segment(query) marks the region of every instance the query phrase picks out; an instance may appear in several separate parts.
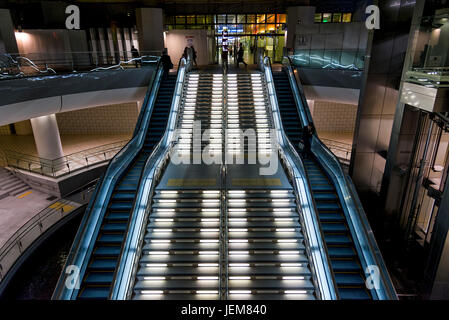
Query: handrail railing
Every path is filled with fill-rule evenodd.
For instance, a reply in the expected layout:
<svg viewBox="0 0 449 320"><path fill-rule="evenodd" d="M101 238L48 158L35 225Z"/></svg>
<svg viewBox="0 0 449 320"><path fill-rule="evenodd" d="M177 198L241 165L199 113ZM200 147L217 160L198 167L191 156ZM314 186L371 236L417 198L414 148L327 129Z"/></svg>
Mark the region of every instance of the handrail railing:
<svg viewBox="0 0 449 320"><path fill-rule="evenodd" d="M19 54L21 53L12 54L12 53L0 55L0 80L28 77L28 76L47 75L82 72L91 72L103 70L118 69L124 69L123 66L130 66L145 63L151 63L158 59L162 52L155 51L141 52L139 57L132 58L132 52L123 52L118 57L106 55L102 52L92 51L86 52L73 52L37 53Z"/></svg>
<svg viewBox="0 0 449 320"><path fill-rule="evenodd" d="M87 267L88 258L92 253L96 237L98 233L105 214L108 203L114 188L119 180L143 146L150 119L163 73L162 66L158 58L156 71L153 75L151 82L144 101L142 111L143 115L139 127L134 136L130 141L111 161L107 169L103 180L94 199L93 199L80 227L74 241L74 245L67 259L66 266L71 265L76 265L79 269L79 276L82 277ZM74 287L70 288L65 287L65 280L66 276L63 270L54 294L52 298L65 300L75 299L79 288Z"/></svg>
<svg viewBox="0 0 449 320"><path fill-rule="evenodd" d="M351 180L344 172L339 162L335 156L321 141L314 133L312 140L312 151L331 178L342 203L343 209L363 267L365 272L374 272L366 276L376 277L376 270L366 268L371 267L377 267L378 275L380 277L379 286L374 286L371 290L375 299L397 299L397 296L370 226L369 225L367 218ZM295 78L292 72L288 72L295 94L299 94L297 107L300 113L305 115L310 113L299 79ZM284 59L283 63L287 68L291 70L289 59Z"/></svg>
<svg viewBox="0 0 449 320"><path fill-rule="evenodd" d="M179 114L184 80L187 73L191 67L191 60L182 58L179 67L169 116L165 132L161 140L157 145L151 155L146 162L140 180L139 187L137 191L131 217L129 222L129 226L124 245L121 251L120 259L115 277L110 299L117 300L124 300L130 298L132 294L132 290L138 266L138 261L142 248L142 244L146 226L147 217L150 210L152 195L156 185L156 181L167 159L175 137L175 129Z"/></svg>
<svg viewBox="0 0 449 320"><path fill-rule="evenodd" d="M11 150L3 150L4 157L7 166L22 170L39 174L45 176L57 178L83 169L87 167L108 161L115 156L115 154L125 146L128 140L124 140L115 142L87 149L67 155L57 159L51 160L21 153Z"/></svg>
<svg viewBox="0 0 449 320"><path fill-rule="evenodd" d="M329 139L321 138L319 139L326 145L328 149L330 149L338 159L346 164L349 164L350 159L352 151L352 145L347 143L345 143L338 141L333 140Z"/></svg>
<svg viewBox="0 0 449 320"><path fill-rule="evenodd" d="M94 192L95 186L97 179L79 188L69 194L80 193L81 191L80 201L73 201L69 195L61 199L56 200L32 217L15 232L10 237L0 248L0 284L3 280L12 266L13 266L19 255L23 253L36 239L47 231L52 225L66 216L71 212L87 203L89 197L88 195ZM32 238L32 232L36 236ZM50 221L50 223L46 223L46 221ZM26 241L21 240L26 239Z"/></svg>
<svg viewBox="0 0 449 320"><path fill-rule="evenodd" d="M280 116L280 112L272 75L270 59L265 56L262 67L266 78L272 112L273 121L275 126L277 139L278 148L285 161L289 168L295 191L299 198L305 230L308 241L312 263L318 286L320 298L326 300L333 300L338 298L332 272L330 268L330 261L324 246L323 237L319 224L316 206L311 195L311 188L308 181L302 161L296 152L285 134Z"/></svg>
<svg viewBox="0 0 449 320"><path fill-rule="evenodd" d="M365 49L335 49L337 50L329 49L299 49L294 51L293 55L290 56L293 65L303 68L310 69L344 70L361 71L364 69L364 60L366 52Z"/></svg>

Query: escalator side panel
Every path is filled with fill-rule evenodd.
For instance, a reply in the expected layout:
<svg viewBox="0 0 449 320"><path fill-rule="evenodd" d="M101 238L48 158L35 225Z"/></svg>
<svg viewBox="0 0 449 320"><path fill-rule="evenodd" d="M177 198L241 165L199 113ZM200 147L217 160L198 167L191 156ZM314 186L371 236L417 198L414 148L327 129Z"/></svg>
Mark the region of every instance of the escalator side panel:
<svg viewBox="0 0 449 320"><path fill-rule="evenodd" d="M365 282L365 276L359 260L355 246L343 211L341 202L334 186L325 172L310 152L304 162L311 186L314 200L318 211L321 228L323 233L339 295L341 299L372 299L370 292L366 289ZM279 72L273 72L273 77L279 106L284 129L293 146L299 151L299 143L302 139L302 126L287 74L283 71Z"/></svg>
<svg viewBox="0 0 449 320"><path fill-rule="evenodd" d="M122 176L114 189L103 219L98 236L83 279L81 283L78 299L108 299L114 277L115 269L117 265L122 245L127 231L129 218L132 212L134 200L138 187L141 174L146 160L163 135L171 105L172 98L176 80L176 76L170 75L166 80L162 81L158 92L153 111L151 115L148 128L143 146L131 165Z"/></svg>

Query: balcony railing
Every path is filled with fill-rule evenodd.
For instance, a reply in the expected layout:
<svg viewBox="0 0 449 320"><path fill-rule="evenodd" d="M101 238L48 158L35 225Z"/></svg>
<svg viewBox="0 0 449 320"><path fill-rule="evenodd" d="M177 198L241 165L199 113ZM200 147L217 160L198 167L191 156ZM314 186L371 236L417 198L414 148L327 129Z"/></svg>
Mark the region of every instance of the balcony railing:
<svg viewBox="0 0 449 320"><path fill-rule="evenodd" d="M340 50L318 49L302 49L300 50L295 50L293 55L290 58L293 66L299 67L310 68L324 69L347 70L359 71L364 69L364 64L365 50Z"/></svg>
<svg viewBox="0 0 449 320"><path fill-rule="evenodd" d="M91 166L100 164L108 161L113 158L118 151L123 148L128 141L126 140L116 142L88 149L64 156L60 158L52 160L46 159L9 150L3 150L3 156L7 166L50 177L57 178Z"/></svg>
<svg viewBox="0 0 449 320"><path fill-rule="evenodd" d="M350 162L351 155L352 149L352 145L350 144L337 141L329 139L320 138L320 139L327 147L340 161L343 165L348 166L349 166Z"/></svg>
<svg viewBox="0 0 449 320"><path fill-rule="evenodd" d="M445 67L435 67L433 68L413 68L410 70L406 71L406 81L409 82L432 88L449 88L449 68Z"/></svg>
<svg viewBox="0 0 449 320"><path fill-rule="evenodd" d="M94 191L97 179L82 187L81 187L65 198L56 200L29 220L14 233L0 248L0 284L17 260L36 240L58 222L82 206L87 204Z"/></svg>
<svg viewBox="0 0 449 320"><path fill-rule="evenodd" d="M125 59L132 56L132 52L122 52L118 55L105 54L104 52L91 51L89 52L74 52L34 53L22 54L18 53L12 54L0 54L0 80L7 79L30 76L58 74L106 70L112 68L130 68L138 66L147 62L155 62L156 58L160 56L161 52L155 51L151 51L140 52L140 58Z"/></svg>

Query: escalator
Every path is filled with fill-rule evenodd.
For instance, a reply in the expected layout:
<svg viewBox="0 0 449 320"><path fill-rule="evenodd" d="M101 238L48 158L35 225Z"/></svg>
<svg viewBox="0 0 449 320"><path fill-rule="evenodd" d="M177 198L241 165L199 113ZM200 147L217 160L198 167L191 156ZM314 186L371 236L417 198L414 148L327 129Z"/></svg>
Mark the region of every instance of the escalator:
<svg viewBox="0 0 449 320"><path fill-rule="evenodd" d="M228 164L224 167L217 165L192 164L183 166L169 164L158 185L153 196L131 298L139 300L170 299L317 299L317 293L308 250L309 244L303 233L303 227L299 217L298 204L292 187L282 169L269 176L259 176L259 164ZM200 153L207 149L216 156L246 154L253 147L247 139L243 146L224 138L223 126L229 139L239 137L240 130L253 130L257 138L257 151L264 153L273 153L269 138L269 131L272 126L269 114L267 94L261 73L220 75L203 73L199 74L192 73L187 76L178 127L182 132L178 143L178 151L191 157L193 152L192 122L201 120L201 131L210 130L208 144L202 140Z"/></svg>
<svg viewBox="0 0 449 320"><path fill-rule="evenodd" d="M176 79L176 75L169 75L167 79L163 80L160 85L150 119L148 129L145 138L143 147L135 159L117 183L111 197L103 220L83 279L79 290L78 299L104 299L108 298L110 291L122 246L128 227L128 222L132 210L142 171L146 160L164 133L171 105Z"/></svg>
<svg viewBox="0 0 449 320"><path fill-rule="evenodd" d="M69 291L64 286L66 278L59 279L62 292L55 297L66 299L265 299L371 299L373 294L365 288L365 278L356 243L352 236L339 192L320 161L311 152L304 161L305 171L297 171L299 159L293 148L282 143L287 137L296 148L301 140L301 118L287 74L282 72L273 74L274 82L269 82L270 76L259 72L228 74L189 72L187 68L179 68L177 77L171 76L162 82L157 92L152 113L147 117L149 126L139 150L121 175L105 205L104 218L97 218L98 233L91 232L91 239L78 232L93 244L92 254L83 256L79 247L71 250L81 252L74 265L86 264L79 291ZM270 157L280 163L272 173L261 173L262 163L250 163L250 151ZM272 131L282 132L273 145ZM310 190L301 183L309 178ZM253 131L254 140L246 136L247 131ZM183 161L172 161L179 155ZM313 216L310 207L316 206Z"/></svg>
<svg viewBox="0 0 449 320"><path fill-rule="evenodd" d="M342 204L336 191L335 187L313 154L309 152L304 160L305 167L312 190L312 194L318 212L321 228L339 295L341 299L371 299L372 297L365 284L366 278L359 259L357 251L342 208ZM283 71L272 73L282 121L285 131L293 146L298 150L299 143L302 139L302 125L287 73Z"/></svg>

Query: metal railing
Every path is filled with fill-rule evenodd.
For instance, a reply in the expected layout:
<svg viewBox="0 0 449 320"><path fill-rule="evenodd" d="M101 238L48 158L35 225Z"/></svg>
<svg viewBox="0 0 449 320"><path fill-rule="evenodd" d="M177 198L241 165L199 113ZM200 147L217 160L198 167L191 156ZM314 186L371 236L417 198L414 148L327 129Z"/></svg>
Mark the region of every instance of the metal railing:
<svg viewBox="0 0 449 320"><path fill-rule="evenodd" d="M56 178L84 169L90 166L106 162L113 158L117 153L129 141L127 140L115 142L87 149L52 160L24 154L15 151L7 150L3 150L3 156L7 166L45 176Z"/></svg>
<svg viewBox="0 0 449 320"><path fill-rule="evenodd" d="M158 51L149 51L141 52L139 57L132 58L132 52L121 52L118 56L105 55L104 52L91 51L89 52L56 52L34 53L22 54L18 53L4 54L0 55L0 80L47 74L47 75L105 70L109 70L115 68L130 68L139 66L149 62L154 62L162 53Z"/></svg>
<svg viewBox="0 0 449 320"><path fill-rule="evenodd" d="M360 71L364 69L365 50L341 50L319 49L301 49L299 50L295 50L293 55L290 56L292 65L299 67L308 68L324 69L347 70Z"/></svg>
<svg viewBox="0 0 449 320"><path fill-rule="evenodd" d="M0 283L4 280L8 272L14 265L18 258L32 245L34 241L46 232L50 228L58 222L69 215L73 211L86 204L94 191L97 180L94 180L71 193L71 196L67 196L63 199L57 199L30 219L15 232L0 248Z"/></svg>
<svg viewBox="0 0 449 320"><path fill-rule="evenodd" d="M340 161L343 164L347 166L349 165L351 156L352 149L352 145L350 144L334 140L322 138L320 138L320 139Z"/></svg>

